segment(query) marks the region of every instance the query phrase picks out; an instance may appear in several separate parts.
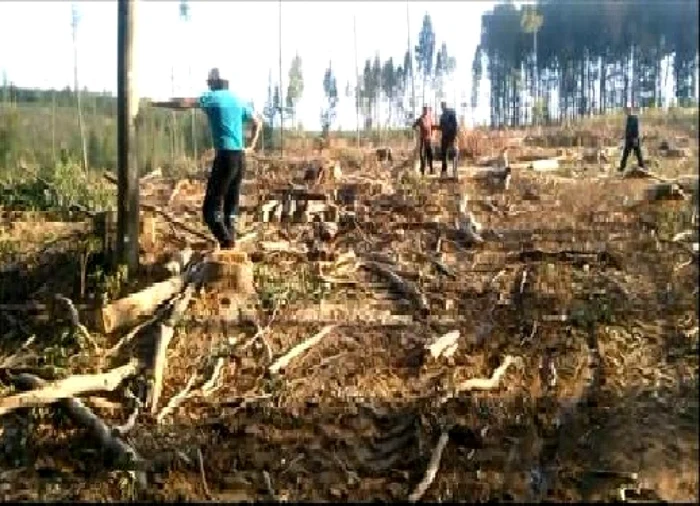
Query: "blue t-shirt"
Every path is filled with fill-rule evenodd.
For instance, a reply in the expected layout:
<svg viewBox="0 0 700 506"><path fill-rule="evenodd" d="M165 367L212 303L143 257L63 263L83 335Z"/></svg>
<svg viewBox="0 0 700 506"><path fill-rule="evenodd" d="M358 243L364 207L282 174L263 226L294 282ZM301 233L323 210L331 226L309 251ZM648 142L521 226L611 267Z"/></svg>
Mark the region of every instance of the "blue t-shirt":
<svg viewBox="0 0 700 506"><path fill-rule="evenodd" d="M205 112L208 118L215 149L222 150L242 151L245 147L243 129L244 122L249 121L253 118L253 110L229 90L206 91L199 99L199 105Z"/></svg>

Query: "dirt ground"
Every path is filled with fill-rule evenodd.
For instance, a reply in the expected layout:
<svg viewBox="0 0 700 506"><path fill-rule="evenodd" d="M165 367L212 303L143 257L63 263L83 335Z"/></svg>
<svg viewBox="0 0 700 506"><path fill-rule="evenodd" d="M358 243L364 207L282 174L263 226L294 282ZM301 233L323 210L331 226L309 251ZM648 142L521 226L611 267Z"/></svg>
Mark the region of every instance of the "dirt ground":
<svg viewBox="0 0 700 506"><path fill-rule="evenodd" d="M698 500L698 344L697 259L673 236L691 227L688 200L634 205L651 183L649 179L627 178L596 168L563 172L514 171L509 190L491 194L477 185L474 167L461 170L459 181L413 175L406 154L397 155L393 165L378 163L368 155L339 161L344 176L315 189L337 205L337 233L331 240L318 235L319 224L278 220L262 223L260 209L276 188L300 179L313 158L252 160L245 189L243 230L258 234L239 246L252 260L256 293L244 301L221 280L195 294L168 350L160 410L189 383L199 385L212 375L211 356L220 352L220 378L214 391L206 396L198 386L162 421L143 410L124 439L146 462L147 487L139 489L131 473L114 464L86 430L69 420L64 407L21 408L3 415L0 430L0 483L2 500L370 500L406 500L418 489L438 445L444 448L422 500L572 501L647 498L674 501ZM82 344L54 318L42 322L40 311L9 309L3 313L3 357L20 356L19 366L2 365L3 397L14 394L13 376L29 371L48 380L122 365L127 359L108 362L103 353L126 331L103 337L87 325L98 347ZM45 249L28 260L22 276L8 267L3 272L3 297L9 306L52 292L71 295L86 315L90 304L90 283L80 298L75 270L57 271L74 249L78 225L55 227L51 252L46 250L49 239L13 220L2 232L23 242L5 263L19 262L34 242ZM206 235L198 217L204 181L175 182L162 179L145 184L143 201L160 207ZM198 238L159 217L154 245L144 246L144 262L162 263L187 240L195 251L204 247ZM131 411L123 391L81 397L110 427L125 423ZM418 289L418 301L398 292L385 279L357 264L341 273L338 257L351 251L364 262L375 260ZM468 194L470 211L483 226L483 243L469 244L454 233L459 201ZM275 374L268 367L295 346L332 323L329 333ZM425 346L452 330L460 331L456 351L449 357L431 358ZM245 301L255 323L243 321L233 313ZM463 384L473 378L494 379L481 389L466 389ZM154 266L141 284L164 279L163 271ZM284 243L286 251L270 251L264 243ZM21 351L17 348L32 334L36 340ZM253 341L257 326L265 330Z"/></svg>

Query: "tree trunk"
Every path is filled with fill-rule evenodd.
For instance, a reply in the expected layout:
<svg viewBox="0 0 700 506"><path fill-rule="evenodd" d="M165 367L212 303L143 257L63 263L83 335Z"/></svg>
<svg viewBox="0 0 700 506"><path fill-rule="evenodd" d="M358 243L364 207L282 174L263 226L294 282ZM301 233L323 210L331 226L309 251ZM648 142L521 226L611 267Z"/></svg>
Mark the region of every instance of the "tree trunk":
<svg viewBox="0 0 700 506"><path fill-rule="evenodd" d="M77 36L77 20L74 20L73 33L74 66L74 83L76 99L78 121L81 144L83 168L86 173L88 171L87 150L86 138L82 113L81 94L79 86L78 71L78 59Z"/></svg>

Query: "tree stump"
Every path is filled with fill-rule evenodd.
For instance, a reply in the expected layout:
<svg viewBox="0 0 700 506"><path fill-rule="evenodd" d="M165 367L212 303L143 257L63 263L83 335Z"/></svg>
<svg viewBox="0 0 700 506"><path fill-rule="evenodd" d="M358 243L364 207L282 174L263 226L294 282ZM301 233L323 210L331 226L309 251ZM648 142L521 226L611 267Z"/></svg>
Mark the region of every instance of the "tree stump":
<svg viewBox="0 0 700 506"><path fill-rule="evenodd" d="M219 288L242 295L252 295L255 291L253 275L253 265L246 253L235 250L224 250L213 253L212 260L205 265L204 279L207 284L215 285Z"/></svg>

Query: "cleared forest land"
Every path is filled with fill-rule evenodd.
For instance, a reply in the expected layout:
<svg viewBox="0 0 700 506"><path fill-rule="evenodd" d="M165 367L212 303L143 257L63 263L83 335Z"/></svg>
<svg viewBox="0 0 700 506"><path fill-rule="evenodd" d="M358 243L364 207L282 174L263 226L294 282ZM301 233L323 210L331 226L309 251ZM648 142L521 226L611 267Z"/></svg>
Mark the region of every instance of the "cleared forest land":
<svg viewBox="0 0 700 506"><path fill-rule="evenodd" d="M206 174L194 170L189 177L155 174L142 179L142 277L126 283L102 267L111 222L102 212L24 211L19 199L7 197L0 232L1 298L0 480L3 500L126 500L130 499L237 500L595 500L600 499L690 501L698 497L698 404L697 129L685 122L642 124L651 175L632 170L624 177L616 173L619 156L614 124L594 123L570 129L472 133L461 140L464 158L458 180L416 176L411 153L396 145L392 162L379 161L374 149L300 147L283 158L257 156L251 159L243 196L244 216L239 254L206 255L211 246L199 215ZM508 188L494 193L481 184L490 156L509 145L513 176ZM89 186L110 195L111 183L97 174ZM44 191L54 194L58 179L46 178Z"/></svg>

